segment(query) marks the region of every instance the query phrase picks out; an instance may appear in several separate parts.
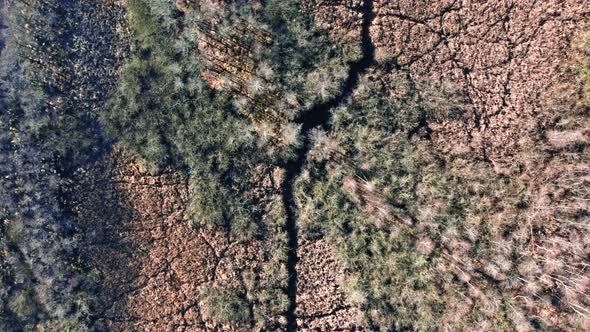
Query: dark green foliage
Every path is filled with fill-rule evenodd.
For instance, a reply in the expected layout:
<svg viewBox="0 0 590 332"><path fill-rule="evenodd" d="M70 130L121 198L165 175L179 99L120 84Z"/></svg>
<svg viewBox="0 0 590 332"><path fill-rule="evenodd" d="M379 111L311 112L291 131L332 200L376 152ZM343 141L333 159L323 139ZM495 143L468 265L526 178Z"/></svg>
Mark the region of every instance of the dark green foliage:
<svg viewBox="0 0 590 332"><path fill-rule="evenodd" d="M131 0L127 2L128 19L130 25L134 30L134 37L138 42L138 46L143 49L141 52L155 52L159 55L166 56L174 56L174 49L170 48L176 25L176 21L173 16L177 13L172 1L155 1L149 4L141 0Z"/></svg>
<svg viewBox="0 0 590 332"><path fill-rule="evenodd" d="M338 46L331 41L327 33L314 27L312 16L300 1L282 1L270 1L264 10L262 21L268 25L274 36L273 45L264 51L262 58L269 62L271 67L277 76L276 83L280 88L296 95L299 102L306 110L320 102L324 102L338 94L348 73L347 62L357 59L344 59Z"/></svg>
<svg viewBox="0 0 590 332"><path fill-rule="evenodd" d="M253 319L251 310L248 307L248 302L245 297L245 294L240 294L239 292L228 287L215 287L217 288L208 289L201 295L208 311L204 313L207 319L211 319L223 322L228 325L235 327L252 325L251 323Z"/></svg>
<svg viewBox="0 0 590 332"><path fill-rule="evenodd" d="M26 60L23 65L27 67L20 72L22 83L14 82L7 86L7 102L13 117L34 116L35 120L21 121L22 130L28 132L39 145L45 145L54 152L51 157L63 167L73 168L86 163L89 158L94 158L98 155L102 134L97 121L97 109L105 100L112 85L112 77L109 72L116 60L112 50L115 37L111 27L104 22L98 22L77 10L80 6L101 15L102 6L81 1L62 2L44 1L33 1L17 5L9 25L14 36L20 36L11 43L14 49L5 51L6 70L18 77L16 61ZM17 101L10 98L17 95L22 98Z"/></svg>
<svg viewBox="0 0 590 332"><path fill-rule="evenodd" d="M430 174L437 172L437 161L427 153L427 141L409 135L420 123L420 119L435 111L420 103L418 97L412 93L391 96L387 94L400 90L390 86L383 87L369 82L366 75L353 95L354 101L334 110L331 135L316 131L314 136L315 146L310 153L309 177L298 180L297 195L301 211L307 211L299 217L305 233L312 237L325 236L338 243L338 252L350 274L347 284L349 298L353 303L362 307L370 327L381 330L427 329L435 324L440 315L435 308L445 305L436 286L437 275L433 272L435 258L420 253L415 249L416 232L408 226L419 208L419 198L416 188Z"/></svg>
<svg viewBox="0 0 590 332"><path fill-rule="evenodd" d="M266 279L249 286L243 285L235 294L222 284L216 285L206 297L212 316L231 325L275 329L288 304L284 289L287 277L285 270L286 253L285 218L279 197L260 193L262 179L291 156L291 152L298 144L298 127L293 122L301 113L337 94L347 74L346 63L326 34L314 28L310 16L297 1L271 1L260 11L254 11L246 4L213 13L198 4L194 5L194 11L181 15L170 1L131 0L128 5L129 21L135 37L135 53L122 69L116 92L101 120L110 136L142 157L149 166L158 169L169 166L184 170L189 176L191 191L189 211L195 224L221 227L241 241L258 241ZM234 90L214 90L201 78L203 72L212 69L206 54L197 48L196 42L213 37L221 44L251 50L255 74L244 89L253 95L244 103ZM266 45L251 34L272 35L272 44ZM263 272L256 267L244 267L237 275ZM247 112L265 112L267 118L260 120ZM207 25L209 21L216 21L214 36ZM227 80L240 81L243 77L235 74ZM260 127L269 127L270 134L261 134ZM270 137L278 132L279 142ZM250 33L234 33L247 28Z"/></svg>
<svg viewBox="0 0 590 332"><path fill-rule="evenodd" d="M130 23L137 38L137 51L123 69L116 94L103 118L108 132L121 143L141 155L150 166L157 168L172 165L185 168L190 175L193 189L191 208L197 222L235 227L251 235L259 231L254 221L260 217L259 205L249 192L253 189L255 178L261 167L268 169L285 157L298 140L286 139L283 147L262 137L251 127L252 123L233 107L235 103L226 93L212 90L200 78L204 66L196 51L194 30L202 26L206 15L197 9L182 21L177 9L167 1L151 1L134 0L129 2ZM343 63L336 47L329 42L327 35L313 28L309 15L300 15L304 11L297 1L273 1L264 7L263 13L254 15L245 5L217 14L224 20L218 30L223 32L247 24L270 30L274 40L271 46L263 49L257 67L267 67L266 77L265 90L280 94L271 99L273 104L264 105L274 114L274 125L294 118L300 110L295 104L300 103L306 108L331 97L337 90L346 73L342 68ZM288 136L295 136L296 129L286 126L282 131ZM294 96L291 106L284 101L287 94ZM243 45L250 45L249 36L244 35ZM183 25L187 26L181 35L176 28ZM221 34L221 38L230 36Z"/></svg>
<svg viewBox="0 0 590 332"><path fill-rule="evenodd" d="M281 0L267 1L260 9L244 3L212 10L194 3L192 12L180 13L172 0L128 0L128 20L133 32L133 52L121 72L114 94L99 121L96 114L110 94L115 63L113 28L92 16L103 8L96 2L81 0L26 0L10 5L10 47L2 51L0 90L0 330L84 331L93 327L92 277L78 259L78 234L62 189L71 171L99 158L105 146L101 124L112 139L141 156L151 168L175 167L189 175L191 195L188 209L195 223L224 229L233 244L251 243L261 257L240 257L246 264L232 268L226 280L213 280L203 287L204 317L238 329L278 330L282 327L281 319L292 305L285 289L297 259L285 268L298 241L287 241L284 192L279 168L302 152L300 128L302 115L320 105L335 106L329 132L315 131L306 171L297 182L298 224L308 238L326 237L335 244L348 275L346 286L349 300L363 310L369 330L486 330L572 329L589 326L578 312L588 307L587 251L588 191L588 96L590 76L587 62L579 72L586 100L575 100L566 111L542 113L530 159L522 163L529 173L503 175L471 156L450 157L439 154L430 139L430 122L465 121L470 112L463 97L442 85L419 84L396 72L383 80L370 71L361 77L349 100L339 100L352 63L359 55L346 54L314 25L313 17L300 1ZM233 71L214 63L198 45L204 38L217 38L226 49L225 65L239 68ZM232 84L212 89L203 77L217 69ZM231 59L232 48L245 49L238 59ZM588 56L587 42L580 51ZM549 315L559 313L557 324Z"/></svg>

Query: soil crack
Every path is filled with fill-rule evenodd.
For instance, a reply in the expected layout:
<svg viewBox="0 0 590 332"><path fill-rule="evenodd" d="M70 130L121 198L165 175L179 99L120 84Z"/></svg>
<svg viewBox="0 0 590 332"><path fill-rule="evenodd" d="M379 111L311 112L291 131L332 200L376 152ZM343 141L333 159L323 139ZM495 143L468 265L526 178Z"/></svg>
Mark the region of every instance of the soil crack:
<svg viewBox="0 0 590 332"><path fill-rule="evenodd" d="M289 304L286 312L287 326L287 331L297 331L297 272L296 267L298 260L298 242L297 209L294 194L294 183L303 170L306 158L310 148L310 133L312 129L319 128L328 131L330 127L331 110L345 102L357 86L361 75L375 64L375 48L371 39L370 28L374 17L373 0L365 0L360 10L363 16L361 35L362 58L350 64L348 76L339 95L326 102L315 105L311 110L304 112L296 122L302 124L301 137L301 145L296 151L296 157L285 164L286 175L282 186L283 192L283 202L286 214L285 230L287 234L289 249L287 259L288 282L287 289Z"/></svg>

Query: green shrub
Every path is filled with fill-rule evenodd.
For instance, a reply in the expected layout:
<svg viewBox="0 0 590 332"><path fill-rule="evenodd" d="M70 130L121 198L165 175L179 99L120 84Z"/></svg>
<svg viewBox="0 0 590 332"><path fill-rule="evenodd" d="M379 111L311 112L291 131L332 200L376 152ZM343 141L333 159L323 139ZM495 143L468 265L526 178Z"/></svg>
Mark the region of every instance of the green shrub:
<svg viewBox="0 0 590 332"><path fill-rule="evenodd" d="M100 155L104 146L96 111L104 103L112 82L108 73L115 67L113 44L117 41L110 25L112 19L99 2L31 0L13 3L2 10L8 28L1 37L8 38L0 66L0 173L3 182L0 188L0 257L1 272L0 293L4 302L0 308L0 329L9 331L32 330L57 322L78 321L80 326L71 330L83 331L88 323L89 311L85 302L92 296L90 290L84 287L71 287L78 280L84 280L83 268L77 255L80 249L75 224L72 219L63 186L72 170L86 165Z"/></svg>
<svg viewBox="0 0 590 332"><path fill-rule="evenodd" d="M210 319L227 324L231 326L242 326L252 324L252 320L253 318L247 300L245 299L245 295L233 290L229 287L216 287L214 288L206 289L201 295L205 304L206 312L203 313L207 319Z"/></svg>

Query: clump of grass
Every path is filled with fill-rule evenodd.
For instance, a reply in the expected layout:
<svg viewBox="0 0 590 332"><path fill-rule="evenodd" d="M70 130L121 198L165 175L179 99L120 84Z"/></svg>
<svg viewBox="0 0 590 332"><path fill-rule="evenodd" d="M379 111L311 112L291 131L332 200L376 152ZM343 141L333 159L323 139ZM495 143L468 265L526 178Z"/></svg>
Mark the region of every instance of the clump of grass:
<svg viewBox="0 0 590 332"><path fill-rule="evenodd" d="M546 108L542 117L547 125L543 135L534 136L535 145L522 155L524 168L519 174L498 174L491 165L468 154L456 159L439 154L428 139L428 128L419 128L426 122L460 121L470 111L459 96L441 105L436 101L453 91L437 86L426 92L405 90L403 82L386 94L380 90L380 83L370 82L365 78L349 103L334 112L333 130L330 134L318 133L309 160L308 175L299 180L297 194L305 232L311 237L326 236L337 244L340 257L349 274L347 288L352 302L364 309L366 324L377 330L408 329L425 331L434 328L461 330L527 330L549 328L568 330L589 328L590 286L585 271L588 266L589 204L588 105L581 105L578 98L576 108ZM414 88L423 89L428 86L416 84ZM456 108L447 103L454 99ZM581 73L584 84L590 84ZM459 113L447 110L462 109Z"/></svg>

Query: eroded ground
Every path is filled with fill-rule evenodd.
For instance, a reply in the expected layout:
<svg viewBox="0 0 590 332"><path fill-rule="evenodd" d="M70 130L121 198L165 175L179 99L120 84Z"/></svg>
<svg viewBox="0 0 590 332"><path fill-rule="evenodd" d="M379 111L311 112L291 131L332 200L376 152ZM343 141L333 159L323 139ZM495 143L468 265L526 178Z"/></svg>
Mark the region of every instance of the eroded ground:
<svg viewBox="0 0 590 332"><path fill-rule="evenodd" d="M191 227L186 210L189 187L185 178L172 172L152 173L142 168L137 160L120 150L116 150L92 169L79 171L73 189L77 216L83 231L84 260L88 262L96 280L99 297L96 301L96 326L111 331L211 331L228 329L208 315L201 291L216 285L243 287L238 281L262 266L263 249L252 243L246 244L231 239L228 234L211 229ZM301 290L298 315L301 329L311 331L355 328L356 310L346 304L337 280L343 272L335 260L333 250L323 241L302 244L299 253L301 260L299 268Z"/></svg>
<svg viewBox="0 0 590 332"><path fill-rule="evenodd" d="M303 331L359 331L363 330L359 322L361 314L359 309L349 304L345 297L342 283L345 271L338 261L335 250L328 241L323 239L311 241L307 240L300 243L298 255L300 259L297 266L299 279L297 306L298 328Z"/></svg>
<svg viewBox="0 0 590 332"><path fill-rule="evenodd" d="M372 77L386 81L384 85L407 78L418 87L422 99L441 111L423 124L421 130L430 135L436 148L448 159L480 160L492 164L497 173L530 174L539 171L529 166L529 152L534 150L540 132L551 120L543 118L552 107L548 105L555 96L555 91L570 94L576 93L563 87L569 82L575 82L575 71L570 68L576 55L572 47L590 16L590 6L584 0L541 1L393 1L377 0L373 2L374 14L370 29L378 63L372 70ZM362 1L313 1L318 24L330 30L336 39L347 42L359 35L362 20L360 10ZM314 311L308 307L327 306L316 297L309 295L309 304L301 303L302 310ZM322 265L330 266L330 260L324 259ZM453 112L460 116L447 116ZM325 271L337 271L328 267ZM302 258L311 253L302 253ZM305 293L306 286L300 288Z"/></svg>
<svg viewBox="0 0 590 332"><path fill-rule="evenodd" d="M573 37L578 34L581 23L586 19L590 9L586 1L569 0L565 1L492 1L480 2L458 1L441 1L434 5L424 2L423 6L416 6L412 1L401 1L396 4L383 4L377 8L377 22L373 32L380 37L380 54L391 57L398 65L408 66L413 76L420 79L439 81L446 80L454 83L468 96L474 108L471 121L465 125L461 123L446 123L436 128L440 134L436 136L442 144L450 139L481 151L482 157L491 160L500 169L513 166L523 148L529 142L518 140L533 131L535 116L540 110L545 91L567 78L563 66L567 62Z"/></svg>

